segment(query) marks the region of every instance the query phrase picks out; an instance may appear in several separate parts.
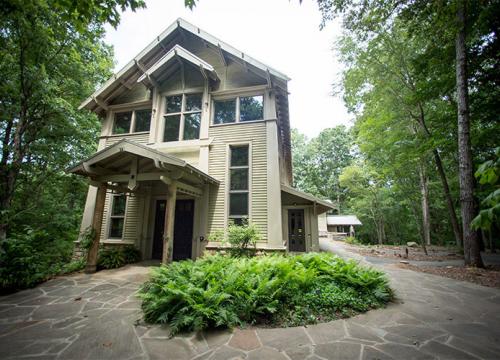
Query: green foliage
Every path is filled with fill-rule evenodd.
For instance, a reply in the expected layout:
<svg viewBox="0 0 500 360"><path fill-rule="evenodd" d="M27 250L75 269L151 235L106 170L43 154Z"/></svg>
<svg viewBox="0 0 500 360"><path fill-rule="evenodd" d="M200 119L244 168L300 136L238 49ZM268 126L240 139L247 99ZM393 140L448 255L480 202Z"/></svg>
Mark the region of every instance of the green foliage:
<svg viewBox="0 0 500 360"><path fill-rule="evenodd" d="M0 243L0 293L10 292L28 287L31 287L56 275L60 272L64 264L71 260L72 246L72 241L62 242L59 238L54 239L46 232L33 230L26 227L24 233L20 233L14 238L8 238ZM50 248L50 252L45 250Z"/></svg>
<svg viewBox="0 0 500 360"><path fill-rule="evenodd" d="M64 265L63 266L61 271L60 274L69 274L75 272L80 271L84 269L86 265L86 259L82 257L82 258L75 260L72 261Z"/></svg>
<svg viewBox="0 0 500 360"><path fill-rule="evenodd" d="M348 244L359 245L363 244L356 238L352 236L347 236L346 238L345 236L344 242Z"/></svg>
<svg viewBox="0 0 500 360"><path fill-rule="evenodd" d="M128 245L123 247L119 246L107 247L100 250L98 256L98 268L103 269L112 269L121 267L127 264L136 262L140 260L141 256L140 251L132 245Z"/></svg>
<svg viewBox="0 0 500 360"><path fill-rule="evenodd" d="M293 159L294 181L295 186L299 189L325 199L342 202L345 198L344 190L339 183L339 176L343 168L349 165L353 159L353 149L354 143L352 134L345 126L341 125L336 127L324 129L318 136L310 140L293 128L291 134Z"/></svg>
<svg viewBox="0 0 500 360"><path fill-rule="evenodd" d="M481 204L482 208L477 216L472 223L473 228L478 229L490 230L494 224L500 223L500 147L495 148L495 154L494 159L487 161L480 165L475 174L476 177L481 185L487 188L488 195L483 200Z"/></svg>
<svg viewBox="0 0 500 360"><path fill-rule="evenodd" d="M153 270L151 280L144 284L140 291L145 318L148 322L169 324L173 334L183 331L261 323L277 325L295 325L312 323L382 306L392 299L393 294L384 275L378 271L362 267L351 261L347 261L327 253L310 253L302 255L290 256L275 255L256 257L234 257L219 255L207 256L194 262L190 260L172 263L168 266L162 266Z"/></svg>
<svg viewBox="0 0 500 360"><path fill-rule="evenodd" d="M141 253L135 246L131 245L127 245L123 247L123 249L124 259L127 264L131 263L135 263L141 260Z"/></svg>
<svg viewBox="0 0 500 360"><path fill-rule="evenodd" d="M229 225L227 231L227 242L230 246L229 253L234 256L242 256L254 254L257 241L261 240L261 236L258 230L254 224L245 223L241 225L237 225L232 222Z"/></svg>

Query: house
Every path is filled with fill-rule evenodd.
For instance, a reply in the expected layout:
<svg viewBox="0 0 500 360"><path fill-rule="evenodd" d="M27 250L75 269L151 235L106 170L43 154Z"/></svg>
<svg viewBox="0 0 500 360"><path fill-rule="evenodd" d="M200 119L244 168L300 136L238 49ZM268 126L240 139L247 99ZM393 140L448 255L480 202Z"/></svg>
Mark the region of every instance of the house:
<svg viewBox="0 0 500 360"><path fill-rule="evenodd" d="M359 226L362 225L361 221L354 215L331 215L325 213L318 216L318 227L320 236L327 236L331 234L338 236L355 236L355 226Z"/></svg>
<svg viewBox="0 0 500 360"><path fill-rule="evenodd" d="M90 182L81 228L82 232L92 226L101 244L108 246L133 244L140 250L144 259L161 259L165 262L198 257L207 249L217 249L225 245L208 241L209 235L219 229L225 229L231 221L242 223L246 219L256 225L263 237L256 248L266 251L318 251L318 215L331 209L332 204L292 188L292 170L288 105L287 76L238 50L182 19L178 19L83 103L80 107L94 112L101 118L102 128L96 153L71 168L69 172L87 177Z"/></svg>

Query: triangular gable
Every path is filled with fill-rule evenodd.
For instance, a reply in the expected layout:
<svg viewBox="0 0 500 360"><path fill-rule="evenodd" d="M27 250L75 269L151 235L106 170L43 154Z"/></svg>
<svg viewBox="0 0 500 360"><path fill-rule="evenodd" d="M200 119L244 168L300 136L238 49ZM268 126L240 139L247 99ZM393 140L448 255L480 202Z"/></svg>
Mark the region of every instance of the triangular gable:
<svg viewBox="0 0 500 360"><path fill-rule="evenodd" d="M96 110L97 108L106 109L107 104L103 100L113 96L124 88L128 88L136 83L137 79L147 72L164 54L166 43L170 44L170 41L175 38L177 32L181 32L186 31L199 38L204 42L219 49L222 59L226 56L233 58L249 67L255 68L261 77L266 78L268 82L272 82L272 78L277 79L276 84L282 83L286 89L286 82L291 79L284 74L253 58L195 26L180 18L172 24L144 49L81 104L79 108L86 108L90 110Z"/></svg>
<svg viewBox="0 0 500 360"><path fill-rule="evenodd" d="M190 52L179 45L175 45L172 49L167 52L163 57L146 71L136 82L142 82L149 81L150 83L155 82L154 76L158 71L167 67L173 62L181 61L183 60L191 64L195 67L199 69L204 77L209 76L213 78L214 80L218 78L216 73L214 67L195 55Z"/></svg>

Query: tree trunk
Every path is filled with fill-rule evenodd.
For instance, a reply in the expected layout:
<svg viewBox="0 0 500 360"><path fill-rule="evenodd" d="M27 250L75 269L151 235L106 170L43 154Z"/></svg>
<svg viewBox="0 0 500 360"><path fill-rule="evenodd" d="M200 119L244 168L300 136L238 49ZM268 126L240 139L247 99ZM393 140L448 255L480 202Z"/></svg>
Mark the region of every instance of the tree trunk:
<svg viewBox="0 0 500 360"><path fill-rule="evenodd" d="M470 136L470 125L468 95L467 63L466 50L466 2L463 0L458 3L456 16L458 28L456 36L456 79L457 95L458 117L458 144L459 166L460 197L463 233L463 239L465 264L469 266L484 267L481 257L477 232L471 228L471 223L475 216L473 164Z"/></svg>
<svg viewBox="0 0 500 360"><path fill-rule="evenodd" d="M454 203L451 194L447 178L438 149L433 149L432 151L437 170L443 187L443 190L446 201L449 217L454 235L456 244L459 247L461 247L463 242L462 232L461 232L459 223L455 209ZM427 138L431 138L431 134L426 124L424 110L421 104L419 104L419 108L420 114L418 118L418 122L422 128Z"/></svg>
<svg viewBox="0 0 500 360"><path fill-rule="evenodd" d="M423 233L422 243L426 245L431 245L430 236L430 215L429 198L428 179L425 168L425 165L421 162L419 170L420 185L421 195L422 217L422 235Z"/></svg>

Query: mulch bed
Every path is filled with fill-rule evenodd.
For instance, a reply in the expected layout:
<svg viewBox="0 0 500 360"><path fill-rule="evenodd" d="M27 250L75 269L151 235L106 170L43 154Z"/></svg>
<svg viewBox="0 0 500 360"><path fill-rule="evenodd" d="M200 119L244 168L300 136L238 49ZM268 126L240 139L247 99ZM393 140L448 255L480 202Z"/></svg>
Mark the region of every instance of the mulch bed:
<svg viewBox="0 0 500 360"><path fill-rule="evenodd" d="M441 261L463 259L462 255L455 252L454 248L450 248L435 246L431 246L427 247L428 255L425 255L422 248L408 247L408 257L406 257L405 247L404 245L398 246L387 245L367 246L346 245L349 249L361 255L366 256L390 258L418 261Z"/></svg>
<svg viewBox="0 0 500 360"><path fill-rule="evenodd" d="M500 288L500 265L493 266L489 266L485 269L460 266L461 267L451 266L442 267L426 266L418 266L407 264L397 264L397 266L402 268L451 278L457 280L466 281L489 287Z"/></svg>

